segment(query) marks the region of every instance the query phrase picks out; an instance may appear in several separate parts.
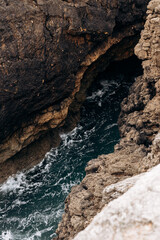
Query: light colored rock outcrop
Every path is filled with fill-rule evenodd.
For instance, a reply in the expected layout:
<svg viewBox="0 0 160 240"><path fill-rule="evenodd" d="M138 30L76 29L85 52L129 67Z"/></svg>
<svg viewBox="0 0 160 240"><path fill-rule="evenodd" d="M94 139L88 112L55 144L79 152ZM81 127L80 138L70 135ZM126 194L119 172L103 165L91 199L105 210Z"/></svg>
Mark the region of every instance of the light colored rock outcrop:
<svg viewBox="0 0 160 240"><path fill-rule="evenodd" d="M137 175L133 177L128 178L124 180L114 184L112 184L106 187L103 191L103 195L102 200L104 204L109 202L119 197L129 190L134 184L135 186L135 184L140 177L144 175L145 174L139 174L141 175Z"/></svg>
<svg viewBox="0 0 160 240"><path fill-rule="evenodd" d="M73 240L123 240L134 239L141 240L160 240L160 189L159 185L160 179L160 164L159 166L154 167L151 171L136 177L137 180L133 187L129 190L123 195L117 199L112 201L96 216L88 227L77 235ZM114 185L117 191L121 191L121 186L126 185L126 181L129 183L133 183L136 179L131 178L125 181ZM105 190L108 191L108 188Z"/></svg>

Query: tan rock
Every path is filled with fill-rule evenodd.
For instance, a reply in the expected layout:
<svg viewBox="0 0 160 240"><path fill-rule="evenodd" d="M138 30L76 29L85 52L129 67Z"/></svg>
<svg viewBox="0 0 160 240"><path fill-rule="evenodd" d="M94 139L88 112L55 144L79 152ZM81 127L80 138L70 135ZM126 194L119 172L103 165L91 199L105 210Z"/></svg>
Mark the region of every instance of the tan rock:
<svg viewBox="0 0 160 240"><path fill-rule="evenodd" d="M152 204L146 206L143 202L145 197L149 196L147 182L143 181L146 188L137 196L137 192L133 190L132 198L127 198L127 202L123 201L121 201L122 206L117 204L123 196L118 197L126 192L133 185L138 186L142 175L134 176L146 171L150 168L160 163L159 135L160 125L160 72L159 61L160 39L160 28L159 7L160 2L157 0L151 0L148 6L147 17L144 29L141 33L141 37L138 44L135 48L135 52L139 58L143 60L142 64L144 71L143 76L138 77L130 89L128 97L124 99L121 105L121 113L118 121L121 137L120 143L116 145L114 153L101 156L89 162L86 168L86 175L78 187L76 185L67 198L66 203L65 213L60 224L57 231L58 236L57 239L72 239L78 232L74 224L70 225L70 219L75 216L73 209L78 208L77 203L78 201L81 217L78 224L84 229L92 220L95 215L102 209L104 205L116 198L118 199L112 202L116 210L113 214L108 213L112 203L106 207L106 214L100 213L86 230L76 236L75 240L100 239L151 239L154 227L158 226L155 234L159 234L159 218L152 220L148 214L148 221L143 221L142 216L145 211L152 211ZM133 214L138 204L136 204L136 199L141 201L141 211L137 210L134 222L130 214L127 215L130 210L130 206L135 206L132 209ZM155 217L158 217L160 213L155 211L159 208L159 192L156 192L156 204L154 208ZM154 170L157 174L156 186L158 186L159 177L158 170ZM84 199L84 192L90 193L90 198ZM58 235L65 227L64 235ZM127 203L131 199L131 205L127 208ZM69 223L65 226L63 218ZM140 225L137 220L137 216L141 220ZM152 202L155 197L151 196ZM83 202L84 207L80 208ZM112 216L114 221L111 224ZM136 177L128 178L132 176Z"/></svg>

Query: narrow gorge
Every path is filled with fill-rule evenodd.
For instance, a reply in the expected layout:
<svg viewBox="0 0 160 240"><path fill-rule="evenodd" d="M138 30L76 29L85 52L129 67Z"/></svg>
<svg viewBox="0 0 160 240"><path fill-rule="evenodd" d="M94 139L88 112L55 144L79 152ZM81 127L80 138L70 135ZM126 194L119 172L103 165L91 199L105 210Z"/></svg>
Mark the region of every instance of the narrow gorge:
<svg viewBox="0 0 160 240"><path fill-rule="evenodd" d="M73 239L77 240L112 239L159 239L159 224L158 226L159 212L158 208L159 200L159 191L155 183L159 180L158 168L153 170L153 174L144 175L144 180L138 182L137 180L140 176L132 180L132 176L145 172L154 166L160 163L160 87L160 1L153 0L149 3L147 12L148 16L139 42L135 48L135 52L138 57L143 60L142 64L144 71L143 76L138 77L131 87L129 93L128 97L123 100L121 104L121 111L118 122L121 138L120 143L116 144L114 148L114 153L99 156L98 158L90 161L85 169L86 175L79 185L72 188L71 192L66 200L65 209L65 213L57 230L58 237L55 239ZM122 197L123 203L119 197L135 184L132 195L129 195L132 190L128 193L130 198L126 199ZM93 217L100 212L92 222ZM149 193L153 191L153 198ZM138 195L135 193L142 194L142 198ZM145 181L149 175L148 182ZM112 201L118 197L117 201ZM144 184L144 189L143 186L137 184ZM110 201L112 203L107 206ZM85 227L86 229L80 233ZM87 227L90 222L92 223ZM74 238L77 233L79 234Z"/></svg>
<svg viewBox="0 0 160 240"><path fill-rule="evenodd" d="M134 77L142 73L141 62L133 56L132 58L111 64L106 70L97 77L97 81L90 87L87 94L87 98L81 109L81 119L77 127L69 133L61 135L62 140L61 145L47 153L43 162L27 172L18 174L14 177L9 178L0 188L0 202L1 208L0 212L4 220L0 220L0 228L3 234L11 235L14 239L30 239L38 237L41 239L51 239L55 236L55 232L64 210L64 202L72 186L78 184L82 180L85 175L84 170L87 163L90 159L95 158L100 154L109 153L113 151L115 145L119 140L117 121L120 110L120 104L122 100L128 93L130 85L134 82ZM136 75L133 69L133 65L136 70Z"/></svg>
<svg viewBox="0 0 160 240"><path fill-rule="evenodd" d="M1 14L1 27L0 66L0 95L1 99L0 106L0 182L3 182L9 176L23 169L28 169L42 160L46 152L50 150L52 146L59 144L59 129L63 126L72 102L77 100L81 102L84 98L83 94L77 94L81 87L81 81L85 83L82 87L87 88L93 77L105 69L110 62L127 58L133 55L133 51L134 47L138 41L140 32L143 27L145 19L146 8L148 1L125 1L121 0L109 1L72 1L49 0L45 1L41 0L37 1L30 0L24 1L17 0L13 1L1 1L0 16Z"/></svg>
<svg viewBox="0 0 160 240"><path fill-rule="evenodd" d="M3 240L36 239L76 240L113 239L140 239L140 236L152 236L153 230L160 231L155 219L144 220L137 225L133 224L128 216L128 224L123 230L123 218L119 218L120 223L118 229L107 218L109 214L107 208L115 209L113 200L117 198L118 203L120 195L124 195L124 201L129 188L134 188L145 179L153 178L154 174L158 177L158 168L145 175L145 171L160 163L160 139L159 135L160 115L160 4L159 0L126 0L85 0L81 1L71 0L35 0L3 0L0 4L0 132L0 236ZM148 184L144 185L144 192L148 194L147 190ZM133 230L128 229L130 223Z"/></svg>

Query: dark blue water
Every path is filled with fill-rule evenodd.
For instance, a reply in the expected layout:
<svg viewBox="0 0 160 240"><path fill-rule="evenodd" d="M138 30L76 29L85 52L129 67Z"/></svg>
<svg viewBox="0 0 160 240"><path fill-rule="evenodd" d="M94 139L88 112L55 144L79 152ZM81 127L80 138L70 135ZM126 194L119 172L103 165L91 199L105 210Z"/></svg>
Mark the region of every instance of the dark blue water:
<svg viewBox="0 0 160 240"><path fill-rule="evenodd" d="M95 158L99 155L112 152L114 146L119 140L119 136L117 124L117 120L120 109L120 103L125 95L127 94L130 83L128 77L121 73L109 75L102 75L97 83L89 90L87 99L81 110L81 121L73 131L66 135L62 135L62 142L60 146L46 154L45 159L37 166L25 173L21 172L14 177L10 177L7 182L0 186L0 239L7 240L47 240L52 239L55 235L55 231L63 213L64 205L64 201L68 194L72 186L79 183L85 175L84 169L87 163L90 159Z"/></svg>

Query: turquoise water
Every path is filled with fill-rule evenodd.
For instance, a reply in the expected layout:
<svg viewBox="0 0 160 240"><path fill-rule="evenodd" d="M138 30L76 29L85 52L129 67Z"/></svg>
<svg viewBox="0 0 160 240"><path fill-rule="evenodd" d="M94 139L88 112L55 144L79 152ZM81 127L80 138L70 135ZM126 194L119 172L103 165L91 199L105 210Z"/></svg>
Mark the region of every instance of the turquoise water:
<svg viewBox="0 0 160 240"><path fill-rule="evenodd" d="M90 159L95 158L99 155L112 152L114 146L119 140L118 128L116 124L120 109L120 103L127 92L133 78L129 75L121 70L117 72L113 71L109 74L104 73L99 76L98 82L94 84L88 92L88 96L81 110L81 120L76 128L70 133L61 136L62 142L59 147L48 152L42 162L28 172L21 172L14 177L10 177L7 182L0 186L0 239L5 240L47 240L52 239L55 235L55 231L63 213L64 205L64 201L70 191L71 187L80 182L85 175L84 169L87 163Z"/></svg>

